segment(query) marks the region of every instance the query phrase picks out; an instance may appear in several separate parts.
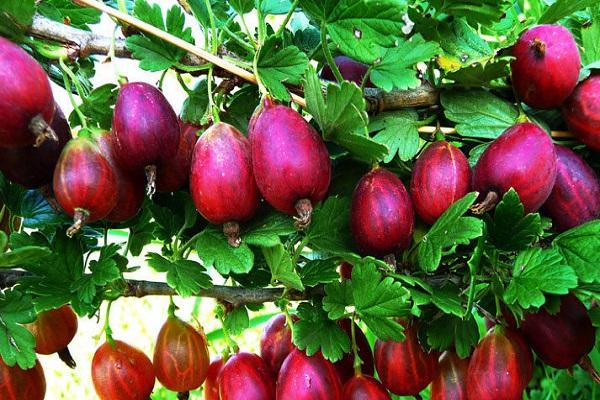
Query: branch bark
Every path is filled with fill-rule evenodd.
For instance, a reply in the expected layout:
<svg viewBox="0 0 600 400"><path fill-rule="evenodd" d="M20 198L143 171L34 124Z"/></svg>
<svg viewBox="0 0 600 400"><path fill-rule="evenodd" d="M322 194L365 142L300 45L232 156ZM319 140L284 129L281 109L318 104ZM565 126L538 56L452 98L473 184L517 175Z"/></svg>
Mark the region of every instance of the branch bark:
<svg viewBox="0 0 600 400"><path fill-rule="evenodd" d="M246 288L214 285L212 288L199 290L194 296L212 298L232 304L235 307L245 304L257 304L273 302L282 298L284 288ZM126 280L126 284L120 295L124 297L134 297L141 298L147 296L176 296L177 294L174 290L165 283L141 280ZM0 270L0 289L10 288L16 285L23 278L32 275L24 271L10 269L8 270ZM316 287L310 288L303 292L293 291L288 291L287 298L291 300L305 300L324 294L322 285Z"/></svg>
<svg viewBox="0 0 600 400"><path fill-rule="evenodd" d="M68 26L40 15L36 14L33 19L33 23L29 31L32 36L61 43L68 47L72 58L83 58L93 55L108 55L112 41L110 37ZM413 90L387 92L376 88L365 88L365 96L369 105L369 112L379 112L411 107L428 106L439 104L439 91L427 83L420 87ZM132 54L126 47L124 39L118 37L115 41L115 56L122 58L132 58ZM182 63L189 66L199 66L207 64L206 60L189 53L183 58ZM231 77L231 73L216 67L215 74L221 77Z"/></svg>

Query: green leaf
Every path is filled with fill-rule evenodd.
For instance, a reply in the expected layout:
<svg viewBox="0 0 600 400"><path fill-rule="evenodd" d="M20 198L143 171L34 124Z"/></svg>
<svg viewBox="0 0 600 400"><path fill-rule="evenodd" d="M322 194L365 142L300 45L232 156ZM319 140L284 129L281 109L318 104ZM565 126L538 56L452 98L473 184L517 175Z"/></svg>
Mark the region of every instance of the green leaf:
<svg viewBox="0 0 600 400"><path fill-rule="evenodd" d="M508 65L510 61L510 57L504 57L485 64L477 64L463 68L457 71L446 74L445 78L453 81L462 86L469 86L476 87L489 86L490 82L497 79L505 77L508 71Z"/></svg>
<svg viewBox="0 0 600 400"><path fill-rule="evenodd" d="M582 46L583 48L581 52L582 64L587 68L596 64L596 68L600 68L598 64L600 61L600 8L596 6L592 15L592 23L588 25L584 25L581 30Z"/></svg>
<svg viewBox="0 0 600 400"><path fill-rule="evenodd" d="M262 82L269 90L272 95L279 100L288 101L290 97L285 84L300 84L302 80L302 76L308 64L308 57L295 46L282 47L281 41L277 37L273 36L268 38L259 50L257 57L257 72Z"/></svg>
<svg viewBox="0 0 600 400"><path fill-rule="evenodd" d="M329 283L339 279L339 275L337 271L337 264L332 258L327 260L318 260L308 261L299 271L302 282L305 286L313 287L323 283Z"/></svg>
<svg viewBox="0 0 600 400"><path fill-rule="evenodd" d="M248 13L254 9L254 0L230 0L229 3L234 10L239 14L244 14Z"/></svg>
<svg viewBox="0 0 600 400"><path fill-rule="evenodd" d="M432 302L441 310L447 314L453 314L458 317L463 317L465 310L463 306L463 299L460 293L460 289L456 286L450 283L441 288L435 288L432 297Z"/></svg>
<svg viewBox="0 0 600 400"><path fill-rule="evenodd" d="M366 126L368 122L368 116L366 112L366 104L361 90L353 83L345 81L340 85L332 84L327 85L327 92L325 98L321 89L321 82L313 66L309 66L306 75L304 86L307 109L321 128L325 140L331 141L349 150L356 158L370 163L383 159L387 152L386 148L361 132L366 132Z"/></svg>
<svg viewBox="0 0 600 400"><path fill-rule="evenodd" d="M286 14L291 7L292 3L288 0L258 0L260 3L260 8L264 14L279 15Z"/></svg>
<svg viewBox="0 0 600 400"><path fill-rule="evenodd" d="M477 192L472 192L456 202L445 211L430 229L428 233L422 238L418 246L418 261L420 268L427 272L432 272L436 271L440 264L443 251L448 253L448 249L453 250L458 244L467 244L472 240L482 235L483 231L483 224L481 220L473 217L462 217L464 215L477 198Z"/></svg>
<svg viewBox="0 0 600 400"><path fill-rule="evenodd" d="M386 50L380 61L372 67L370 78L372 83L388 92L397 89L405 90L419 87L421 82L414 67L418 62L428 61L435 56L440 54L441 50L438 44L434 42L426 42L420 35L416 35L407 40L400 40L397 46Z"/></svg>
<svg viewBox="0 0 600 400"><path fill-rule="evenodd" d="M110 130L112 126L113 109L118 93L119 88L114 84L105 84L96 88L87 96L83 97L83 100L79 107L81 111L88 119L89 123L93 124L102 129ZM74 110L69 117L69 121L73 127L77 126L81 126L81 122L77 113Z"/></svg>
<svg viewBox="0 0 600 400"><path fill-rule="evenodd" d="M416 123L419 116L415 111L401 111L387 112L379 114L372 118L369 124L369 132L379 132L372 138L376 141L386 146L388 150L388 155L382 160L386 163L391 162L397 154L402 161L407 161L413 158L417 153L420 147L420 139Z"/></svg>
<svg viewBox="0 0 600 400"><path fill-rule="evenodd" d="M197 83L193 90L183 104L181 115L181 119L185 122L200 126L206 124L205 119L209 102L208 97L208 85L206 79L201 78Z"/></svg>
<svg viewBox="0 0 600 400"><path fill-rule="evenodd" d="M337 320L345 316L347 313L346 307L351 305L354 303L354 299L352 281L348 280L341 282L334 282L325 286L325 293L326 295L323 300L323 307L328 313L329 318L333 320Z"/></svg>
<svg viewBox="0 0 600 400"><path fill-rule="evenodd" d="M249 326L249 317L247 308L245 306L241 306L235 308L225 316L224 323L225 327L231 335L235 335L234 336L242 334Z"/></svg>
<svg viewBox="0 0 600 400"><path fill-rule="evenodd" d="M463 19L457 19L449 23L443 23L438 26L435 38L445 53L437 58L440 67L445 71L451 72L479 63L484 63L490 60L495 56L495 52L487 42L481 38L477 31L472 27Z"/></svg>
<svg viewBox="0 0 600 400"><path fill-rule="evenodd" d="M600 220L595 220L579 226L562 233L554 239L553 246L563 257L568 265L573 268L582 282L600 282L600 251Z"/></svg>
<svg viewBox="0 0 600 400"><path fill-rule="evenodd" d="M304 350L308 356L312 356L320 350L325 358L332 362L336 362L342 359L345 353L350 352L350 340L347 334L334 322L330 320L324 310L320 307L304 302L298 306L297 311L300 320L293 324L293 339L294 343L300 350Z"/></svg>
<svg viewBox="0 0 600 400"><path fill-rule="evenodd" d="M167 284L177 292L180 296L187 297L197 294L200 289L206 289L212 287L211 277L206 274L203 266L197 262L190 260L181 260L171 261L156 253L149 253L147 259L148 265L157 271L167 273Z"/></svg>
<svg viewBox="0 0 600 400"><path fill-rule="evenodd" d="M473 348L479 341L479 332L477 324L473 317L466 320L450 315L444 315L429 324L427 328L427 341L430 347L438 351L443 351L453 347L459 357L464 358L470 356Z"/></svg>
<svg viewBox="0 0 600 400"><path fill-rule="evenodd" d="M276 212L272 212L261 218L255 218L247 230L243 235L242 240L251 245L266 247L276 246L281 243L280 236L287 236L297 231L296 230L293 224L293 219L286 215Z"/></svg>
<svg viewBox="0 0 600 400"><path fill-rule="evenodd" d="M537 213L524 214L524 208L516 191L511 188L503 197L502 201L496 206L493 220L487 214L486 221L488 227L489 237L496 248L506 251L515 251L524 250L536 240L543 232L540 215Z"/></svg>
<svg viewBox="0 0 600 400"><path fill-rule="evenodd" d="M345 254L352 251L352 240L350 234L349 220L350 204L350 199L346 198L341 198L336 196L327 198L324 203L316 207L313 212L312 222L308 229L307 233L308 241L313 248L337 254Z"/></svg>
<svg viewBox="0 0 600 400"><path fill-rule="evenodd" d="M14 40L19 40L23 38L23 35L31 24L36 8L35 0L4 0L0 2L0 35L5 36Z"/></svg>
<svg viewBox="0 0 600 400"><path fill-rule="evenodd" d="M205 266L214 266L219 273L225 275L231 272L240 274L247 273L251 270L254 262L254 254L250 248L244 243L236 248L229 245L224 235L220 230L213 228L207 228L200 235L196 243L196 249Z"/></svg>
<svg viewBox="0 0 600 400"><path fill-rule="evenodd" d="M558 0L548 8L543 14L538 22L541 24L551 24L559 21L559 20L587 7L591 7L598 4L597 0Z"/></svg>
<svg viewBox="0 0 600 400"><path fill-rule="evenodd" d="M394 0L343 0L337 1L301 0L300 4L307 13L322 24L326 24L327 30L331 39L342 53L356 60L370 64L380 57L384 48L389 48L395 46L395 40L400 36L404 23L402 17L406 9L404 3Z"/></svg>
<svg viewBox="0 0 600 400"><path fill-rule="evenodd" d="M0 293L0 354L5 363L9 366L17 365L23 369L30 369L36 364L35 344L35 340L33 336L22 324L30 323L35 321L36 316L31 297L20 292L14 289L7 289Z"/></svg>
<svg viewBox="0 0 600 400"><path fill-rule="evenodd" d="M64 23L79 29L90 30L89 25L97 24L100 22L101 12L95 9L88 7L80 7L71 0L45 0L39 4L38 11L40 14L59 22Z"/></svg>
<svg viewBox="0 0 600 400"><path fill-rule="evenodd" d="M445 13L457 18L463 17L468 21L475 26L479 24L487 25L498 21L502 18L506 11L513 3L509 0L436 0L429 2L441 13Z"/></svg>
<svg viewBox="0 0 600 400"><path fill-rule="evenodd" d="M494 139L501 135L504 131L516 123L519 115L518 109L510 103L495 96L489 92L484 90L474 90L468 91L458 90L442 91L441 98L441 103L444 108L446 117L453 122L457 123L456 128L459 134L466 137L470 137L490 139Z"/></svg>
<svg viewBox="0 0 600 400"><path fill-rule="evenodd" d="M131 50L134 57L140 60L140 68L149 71L161 71L169 68L177 64L182 57L186 54L186 51L163 41L151 35L140 34L131 36L126 39L126 46ZM190 43L194 44L191 28L185 28L185 17L182 11L181 7L175 5L167 11L166 23L163 19L161 7L155 3L152 7L144 0L136 0L134 10L134 15L143 21L152 25Z"/></svg>
<svg viewBox="0 0 600 400"><path fill-rule="evenodd" d="M0 254L0 268L20 267L27 263L33 263L51 254L51 250L46 247L32 246L26 246L4 253Z"/></svg>
<svg viewBox="0 0 600 400"><path fill-rule="evenodd" d="M517 303L525 309L532 307L541 307L545 302L544 293L553 294L567 294L569 290L577 286L577 277L572 268L566 265L565 261L556 249L546 250L532 248L519 253L514 263L513 272L513 277L504 294L505 301L509 304Z"/></svg>
<svg viewBox="0 0 600 400"><path fill-rule="evenodd" d="M264 248L262 249L265 259L271 270L272 277L272 281L278 281L282 283L287 287L295 289L299 291L303 291L304 287L299 275L296 273L290 256L281 243L276 246Z"/></svg>
<svg viewBox="0 0 600 400"><path fill-rule="evenodd" d="M236 127L242 132L247 132L248 123L252 115L259 103L260 98L258 89L256 85L249 85L244 87L243 87L229 97L230 102L227 108L227 112L222 115L222 120Z"/></svg>

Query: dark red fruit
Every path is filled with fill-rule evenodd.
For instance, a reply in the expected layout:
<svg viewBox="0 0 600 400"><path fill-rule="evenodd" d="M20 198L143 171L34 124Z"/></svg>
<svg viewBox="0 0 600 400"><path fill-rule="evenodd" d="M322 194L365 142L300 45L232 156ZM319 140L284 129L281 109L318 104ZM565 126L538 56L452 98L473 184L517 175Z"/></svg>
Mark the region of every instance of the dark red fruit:
<svg viewBox="0 0 600 400"><path fill-rule="evenodd" d="M177 153L180 137L180 131L177 117L168 101L158 89L146 83L138 82L123 85L120 90L115 107L113 119L113 128L116 138L116 144L115 148L118 160L125 172L131 174L145 171L148 181L149 194L154 193L157 170L164 164L174 159Z"/></svg>
<svg viewBox="0 0 600 400"><path fill-rule="evenodd" d="M564 231L594 219L600 217L600 183L595 172L577 153L563 146L555 145L558 172L556 182L552 191L543 208L547 215L551 217L554 225L558 231Z"/></svg>
<svg viewBox="0 0 600 400"><path fill-rule="evenodd" d="M467 159L459 149L445 141L437 141L426 148L418 158L413 169L410 187L411 198L416 212L421 219L428 224L432 224L455 202L466 195L469 191L471 186L472 173Z"/></svg>
<svg viewBox="0 0 600 400"><path fill-rule="evenodd" d="M347 262L343 262L340 266L339 272L341 277L342 281L345 280L351 279L352 273L353 265Z"/></svg>
<svg viewBox="0 0 600 400"><path fill-rule="evenodd" d="M13 148L29 146L35 144L39 146L47 139L58 141L56 134L50 127L55 110L55 105L48 77L38 62L17 45L4 38L0 37L0 147Z"/></svg>
<svg viewBox="0 0 600 400"><path fill-rule="evenodd" d="M344 79L355 83L360 87L369 67L365 64L356 61L346 56L336 56L334 61ZM321 78L330 81L337 81L329 65L325 65L321 72ZM369 79L366 85L368 87L373 87L373 85Z"/></svg>
<svg viewBox="0 0 600 400"><path fill-rule="evenodd" d="M275 383L272 377L271 372L261 357L255 354L241 352L232 356L222 368L218 380L220 400L275 400Z"/></svg>
<svg viewBox="0 0 600 400"><path fill-rule="evenodd" d="M385 256L398 250L406 249L410 245L414 224L414 214L411 199L402 181L395 175L386 169L377 167L362 177L355 189L353 194L351 210L351 230L358 249L364 255Z"/></svg>
<svg viewBox="0 0 600 400"><path fill-rule="evenodd" d="M43 400L46 392L46 383L43 368L37 359L34 368L26 370L21 369L18 365L11 367L7 366L0 356L0 399L5 400Z"/></svg>
<svg viewBox="0 0 600 400"><path fill-rule="evenodd" d="M198 138L197 133L204 128L179 121L180 131L180 135L178 149L174 158L163 163L157 173L156 187L158 192L174 192L183 188L188 184L193 151Z"/></svg>
<svg viewBox="0 0 600 400"><path fill-rule="evenodd" d="M481 194L483 201L472 209L476 213L483 213L493 208L501 197L512 187L517 192L524 207L526 213L535 212L542 206L549 196L556 180L557 170L556 154L550 136L537 125L530 123L520 123L506 130L501 136L494 140L481 156L474 169L473 180L473 188Z"/></svg>
<svg viewBox="0 0 600 400"><path fill-rule="evenodd" d="M107 342L98 348L92 360L92 379L96 392L101 400L148 400L155 383L154 369L150 360L143 352L123 342L115 340L113 346Z"/></svg>
<svg viewBox="0 0 600 400"><path fill-rule="evenodd" d="M65 212L74 218L74 223L67 231L67 235L72 236L76 233L87 223L99 220L107 216L117 203L118 187L117 176L111 164L101 153L98 146L92 141L86 138L77 138L70 141L63 150L54 173L53 187L56 199Z"/></svg>
<svg viewBox="0 0 600 400"><path fill-rule="evenodd" d="M218 357L210 363L207 376L205 381L203 390L204 392L204 400L220 400L219 395L218 378L224 363L222 358Z"/></svg>
<svg viewBox="0 0 600 400"><path fill-rule="evenodd" d="M78 327L78 323L77 316L69 305L65 305L57 309L46 311L39 313L35 322L24 326L34 335L36 342L36 352L39 354L48 355L58 353L61 359L72 368L76 367L67 347L76 335Z"/></svg>
<svg viewBox="0 0 600 400"><path fill-rule="evenodd" d="M578 82L581 62L577 45L571 33L565 27L558 25L538 25L524 32L515 45L513 51L514 60L511 65L513 86L520 99L533 108L547 109L559 107L572 92Z"/></svg>
<svg viewBox="0 0 600 400"><path fill-rule="evenodd" d="M327 193L331 178L331 163L327 149L322 139L315 129L305 121L299 113L290 108L276 103L271 98L266 98L256 111L249 124L249 137L251 146L253 169L258 187L265 200L279 211L292 215L298 215L297 226L301 230L310 224L313 205L323 200Z"/></svg>
<svg viewBox="0 0 600 400"><path fill-rule="evenodd" d="M342 400L342 387L337 373L333 365L328 361L319 353L309 357L301 350L295 349L289 355L284 362L279 373L277 384L277 400Z"/></svg>
<svg viewBox="0 0 600 400"><path fill-rule="evenodd" d="M405 340L401 342L387 342L377 341L375 347L375 364L380 380L387 389L395 394L405 396L416 396L431 383L438 371L438 354L433 352L426 353L419 343L417 335L417 326L413 323L405 327Z"/></svg>
<svg viewBox="0 0 600 400"><path fill-rule="evenodd" d="M200 138L195 145L192 161L190 183L190 190L197 209L204 218L210 222L217 225L224 224L223 230L231 245L236 247L240 245L239 230L239 222L247 221L253 217L260 204L260 196L256 184L252 168L249 142L236 128L222 121L210 127Z"/></svg>
<svg viewBox="0 0 600 400"><path fill-rule="evenodd" d="M468 399L495 400L500 398L507 400L521 400L524 390L530 379L528 375L532 365L531 353L529 349L525 352L520 344L516 343L510 331L498 326L488 332L488 333L475 349L469 363L466 386Z"/></svg>
<svg viewBox="0 0 600 400"><path fill-rule="evenodd" d="M431 400L467 400L466 384L466 380L469 363L469 359L461 359L452 351L445 351L439 359L439 371L437 375L434 379L431 385Z"/></svg>
<svg viewBox="0 0 600 400"><path fill-rule="evenodd" d="M563 116L570 130L576 138L593 150L600 151L600 76L595 75L590 77L578 85L564 104L562 110Z"/></svg>
<svg viewBox="0 0 600 400"><path fill-rule="evenodd" d="M58 141L47 141L43 146L35 147L30 146L15 148L0 148L0 171L11 181L27 188L34 189L52 183L54 170L62 150L66 144L72 137L69 125L60 108L56 105L54 116L52 120L51 127L58 137Z"/></svg>
<svg viewBox="0 0 600 400"><path fill-rule="evenodd" d="M353 376L345 385L343 392L343 400L392 400L389 394L382 384L370 376L364 375Z"/></svg>
<svg viewBox="0 0 600 400"><path fill-rule="evenodd" d="M186 392L199 388L207 377L210 360L206 338L203 333L197 331L194 327L175 317L169 317L162 327L157 338L153 362L156 377L167 389L178 392Z"/></svg>
<svg viewBox="0 0 600 400"><path fill-rule="evenodd" d="M127 173L121 169L120 165L116 162L115 145L115 137L111 132L105 131L95 133L94 138L102 154L110 163L117 176L118 190L117 196L118 198L117 202L112 210L104 219L108 221L117 223L124 222L136 216L141 208L144 200L144 177L142 173Z"/></svg>
<svg viewBox="0 0 600 400"><path fill-rule="evenodd" d="M372 377L374 373L374 368L373 353L369 343L365 335L355 322L355 336L358 349L358 355L363 363L361 366L361 372ZM355 375L354 366L354 358L353 351L349 353L346 353L343 359L334 364L339 375L342 386ZM351 319L343 319L337 321L338 325L342 328L349 338L351 338Z"/></svg>
<svg viewBox="0 0 600 400"><path fill-rule="evenodd" d="M291 330L286 324L286 317L282 313L271 318L267 323L264 329L260 342L260 350L261 356L276 377L284 360L295 347L292 342L291 337ZM294 321L298 320L297 316L292 316Z"/></svg>
<svg viewBox="0 0 600 400"><path fill-rule="evenodd" d="M581 301L572 294L561 296L560 312L551 315L544 307L535 313L526 313L522 322L520 329L528 343L540 359L545 363L555 368L569 368L575 365L592 350L595 342L595 329L592 324L585 307Z"/></svg>

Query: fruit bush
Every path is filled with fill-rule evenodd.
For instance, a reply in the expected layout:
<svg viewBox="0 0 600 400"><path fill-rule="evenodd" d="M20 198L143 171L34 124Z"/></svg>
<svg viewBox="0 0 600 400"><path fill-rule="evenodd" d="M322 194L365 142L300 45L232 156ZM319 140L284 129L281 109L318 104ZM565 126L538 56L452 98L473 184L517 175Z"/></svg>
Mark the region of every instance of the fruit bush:
<svg viewBox="0 0 600 400"><path fill-rule="evenodd" d="M91 377L99 399L149 399L157 381L183 400L202 387L204 399L388 399L409 396L437 399L496 399L597 398L600 358L596 344L600 290L600 75L600 7L596 0L481 0L325 0L182 0L167 7L141 0L3 0L0 7L0 399L44 399L46 383L37 355L58 353L68 366L76 367L67 347L77 332L78 318L103 318L105 340L94 354ZM171 296L171 304L151 357L119 339L110 326L110 305L123 297ZM177 303L192 296L214 298L226 345L220 354L210 354L201 325L178 317ZM92 85L98 65L118 58L133 58L140 69L155 74L157 84L131 81L117 68L111 83ZM266 325L257 355L241 350L235 340L250 326L249 312L259 312L270 302L282 311ZM162 84L166 75L175 76L187 96L178 117ZM164 274L163 282L134 280L130 276L141 267ZM117 24L114 33L96 30L104 12ZM65 89L72 104L57 104L54 91ZM117 244L107 240L117 231L125 235ZM131 260L141 254L146 263L136 267Z"/></svg>

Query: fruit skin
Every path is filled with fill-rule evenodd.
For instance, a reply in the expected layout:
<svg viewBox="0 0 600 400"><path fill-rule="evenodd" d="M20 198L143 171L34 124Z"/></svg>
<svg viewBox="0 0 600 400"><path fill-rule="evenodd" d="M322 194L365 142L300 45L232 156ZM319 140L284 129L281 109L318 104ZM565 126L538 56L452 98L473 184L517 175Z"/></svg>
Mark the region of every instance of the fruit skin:
<svg viewBox="0 0 600 400"><path fill-rule="evenodd" d="M418 328L414 322L405 327L405 340L401 342L383 342L377 339L375 347L375 364L380 380L387 389L395 394L405 396L415 396L430 384L438 372L438 354L434 352L426 353L421 346L418 340L417 333Z"/></svg>
<svg viewBox="0 0 600 400"><path fill-rule="evenodd" d="M146 83L140 82L124 84L120 90L115 107L113 119L113 129L116 140L115 148L118 160L125 172L129 173L143 171L147 167L152 166L159 167L161 163L165 163L174 158L178 150L180 131L177 117L171 106L163 94L156 88Z"/></svg>
<svg viewBox="0 0 600 400"><path fill-rule="evenodd" d="M96 392L101 400L147 400L152 392L155 382L154 370L150 359L141 351L119 340L114 340L114 347L107 342L98 348L92 360L92 379Z"/></svg>
<svg viewBox="0 0 600 400"><path fill-rule="evenodd" d="M594 345L596 331L592 324L586 309L582 302L572 294L561 296L560 311L552 316L544 307L535 313L526 313L522 322L520 329L529 345L543 362L555 368L564 369L574 366L591 351Z"/></svg>
<svg viewBox="0 0 600 400"><path fill-rule="evenodd" d="M563 105L562 112L564 118L570 130L577 139L585 144L594 151L600 151L600 76L592 76L579 84Z"/></svg>
<svg viewBox="0 0 600 400"><path fill-rule="evenodd" d="M467 400L466 385L466 379L469 363L469 359L462 359L458 357L454 351L445 351L439 359L439 372L431 384L431 400Z"/></svg>
<svg viewBox="0 0 600 400"><path fill-rule="evenodd" d="M544 204L543 209L552 219L554 225L558 231L564 231L594 219L600 217L600 182L596 173L579 155L570 149L559 145L555 145L557 160L557 178L551 194Z"/></svg>
<svg viewBox="0 0 600 400"><path fill-rule="evenodd" d="M494 192L500 198L512 187L517 191L526 213L535 212L542 206L549 196L555 183L557 172L556 154L550 136L537 125L530 123L520 123L506 130L501 136L494 140L481 156L474 169L473 176L473 188L481 194L482 198ZM487 207L480 211L489 211Z"/></svg>
<svg viewBox="0 0 600 400"><path fill-rule="evenodd" d="M219 376L218 381L220 400L275 400L275 383L272 377L271 372L260 356L254 354L241 352L232 356L223 367Z"/></svg>
<svg viewBox="0 0 600 400"><path fill-rule="evenodd" d="M431 225L455 202L466 195L469 191L471 186L472 172L466 157L458 148L445 141L437 141L428 146L418 158L413 168L410 189L411 198L416 214L425 222Z"/></svg>
<svg viewBox="0 0 600 400"><path fill-rule="evenodd" d="M46 392L46 383L43 369L38 359L33 369L23 370L17 365L10 367L5 364L0 356L0 398L4 400L43 400Z"/></svg>
<svg viewBox="0 0 600 400"><path fill-rule="evenodd" d="M514 336L502 327L497 326L492 328L474 350L468 367L466 387L469 399L494 400L501 398L505 400L521 400L523 392L530 379L528 375L532 365L531 351L527 348L527 353L523 353L523 348L515 342Z"/></svg>
<svg viewBox="0 0 600 400"><path fill-rule="evenodd" d="M568 29L560 25L538 25L524 32L516 43L513 49L514 60L511 65L513 86L520 99L531 107L542 109L549 109L559 107L572 92L578 82L581 62L576 42Z"/></svg>
<svg viewBox="0 0 600 400"><path fill-rule="evenodd" d="M397 250L406 249L410 244L414 227L414 214L411 199L403 183L396 175L381 167L377 167L362 177L355 188L352 199L351 212L351 230L359 252L364 255L383 256L393 253Z"/></svg>
<svg viewBox="0 0 600 400"><path fill-rule="evenodd" d="M334 61L344 79L355 83L360 87L369 67L365 64L356 61L346 56L336 56ZM321 72L321 78L330 81L337 81L329 65L325 65ZM374 87L370 80L366 84L367 87Z"/></svg>
<svg viewBox="0 0 600 400"><path fill-rule="evenodd" d="M109 214L116 204L118 199L117 194L118 186L117 177L111 164L101 153L98 146L91 140L86 138L77 138L72 140L64 147L54 172L53 187L56 199L65 212L76 220L73 225L66 233L71 236L80 230L84 223L100 220Z"/></svg>
<svg viewBox="0 0 600 400"><path fill-rule="evenodd" d="M299 226L301 228L309 224L313 205L323 200L327 193L331 179L332 168L327 149L322 139L315 129L305 121L299 113L290 108L276 103L271 98L266 98L256 110L249 124L249 138L251 146L252 162L257 185L264 199L277 210L290 215L296 215L299 211L301 220ZM299 202L306 199L310 202Z"/></svg>
<svg viewBox="0 0 600 400"><path fill-rule="evenodd" d="M346 400L392 400L389 394L382 384L370 376L366 375L353 376L345 385L342 398Z"/></svg>
<svg viewBox="0 0 600 400"><path fill-rule="evenodd" d="M172 160L168 160L161 165L160 169L157 173L156 187L158 192L174 192L183 188L188 184L193 150L198 138L197 132L203 130L202 127L183 122L179 119L180 135L177 153Z"/></svg>
<svg viewBox="0 0 600 400"><path fill-rule="evenodd" d="M279 373L277 384L277 400L342 400L342 387L337 373L334 366L319 353L309 357L301 350L295 349L288 356L284 362Z"/></svg>
<svg viewBox="0 0 600 400"><path fill-rule="evenodd" d="M34 336L36 341L36 353L45 355L49 355L64 350L74 338L77 332L78 324L77 316L69 305L65 305L60 308L46 311L38 314L36 321L25 326Z"/></svg>
<svg viewBox="0 0 600 400"><path fill-rule="evenodd" d="M117 195L117 201L112 210L104 219L110 222L120 223L129 220L137 215L144 201L145 187L144 176L140 173L127 173L122 170L116 160L115 147L115 136L110 132L104 131L94 133L93 137L99 148L102 154L110 163L117 177L118 188Z"/></svg>
<svg viewBox="0 0 600 400"><path fill-rule="evenodd" d="M260 355L268 366L276 378L282 364L291 351L295 349L291 339L291 331L286 324L286 317L282 313L271 318L267 323L263 331L260 342ZM294 315L292 315L292 320L296 321L299 319Z"/></svg>
<svg viewBox="0 0 600 400"><path fill-rule="evenodd" d="M239 227L237 223L249 220L253 217L260 204L260 197L255 181L251 161L249 141L235 128L228 124L219 122L208 129L198 140L194 149L192 160L190 182L190 189L195 206L202 216L213 224L235 224L238 230L230 236L230 243L235 246L239 244Z"/></svg>
<svg viewBox="0 0 600 400"><path fill-rule="evenodd" d="M0 148L0 171L11 181L30 189L35 189L48 184L52 183L54 170L62 150L67 143L72 137L69 125L61 109L56 105L55 112L52 120L51 127L58 137L58 141L47 141L42 146L36 147L31 146L15 148Z"/></svg>
<svg viewBox="0 0 600 400"><path fill-rule="evenodd" d="M219 395L218 378L220 374L222 368L224 364L222 358L218 357L209 364L208 372L207 377L204 384L204 400L220 400Z"/></svg>
<svg viewBox="0 0 600 400"><path fill-rule="evenodd" d="M367 339L363 331L362 331L355 322L355 335L359 356L363 363L361 366L361 372L372 377L374 373L374 367L373 352ZM343 359L333 364L334 365L340 377L340 380L343 385L355 375L354 366L354 356L352 351L345 354ZM347 318L336 321L337 323L348 336L351 340L351 320Z"/></svg>
<svg viewBox="0 0 600 400"><path fill-rule="evenodd" d="M52 122L55 109L55 105L48 77L38 62L17 45L4 38L0 37L0 147L15 148L33 145L36 141L36 136L30 129L31 120L38 115L42 117L40 121L45 127Z"/></svg>
<svg viewBox="0 0 600 400"><path fill-rule="evenodd" d="M162 327L157 338L153 361L154 369L157 378L167 389L178 392L185 392L199 388L207 377L210 359L205 336L190 325L175 317L169 317Z"/></svg>

